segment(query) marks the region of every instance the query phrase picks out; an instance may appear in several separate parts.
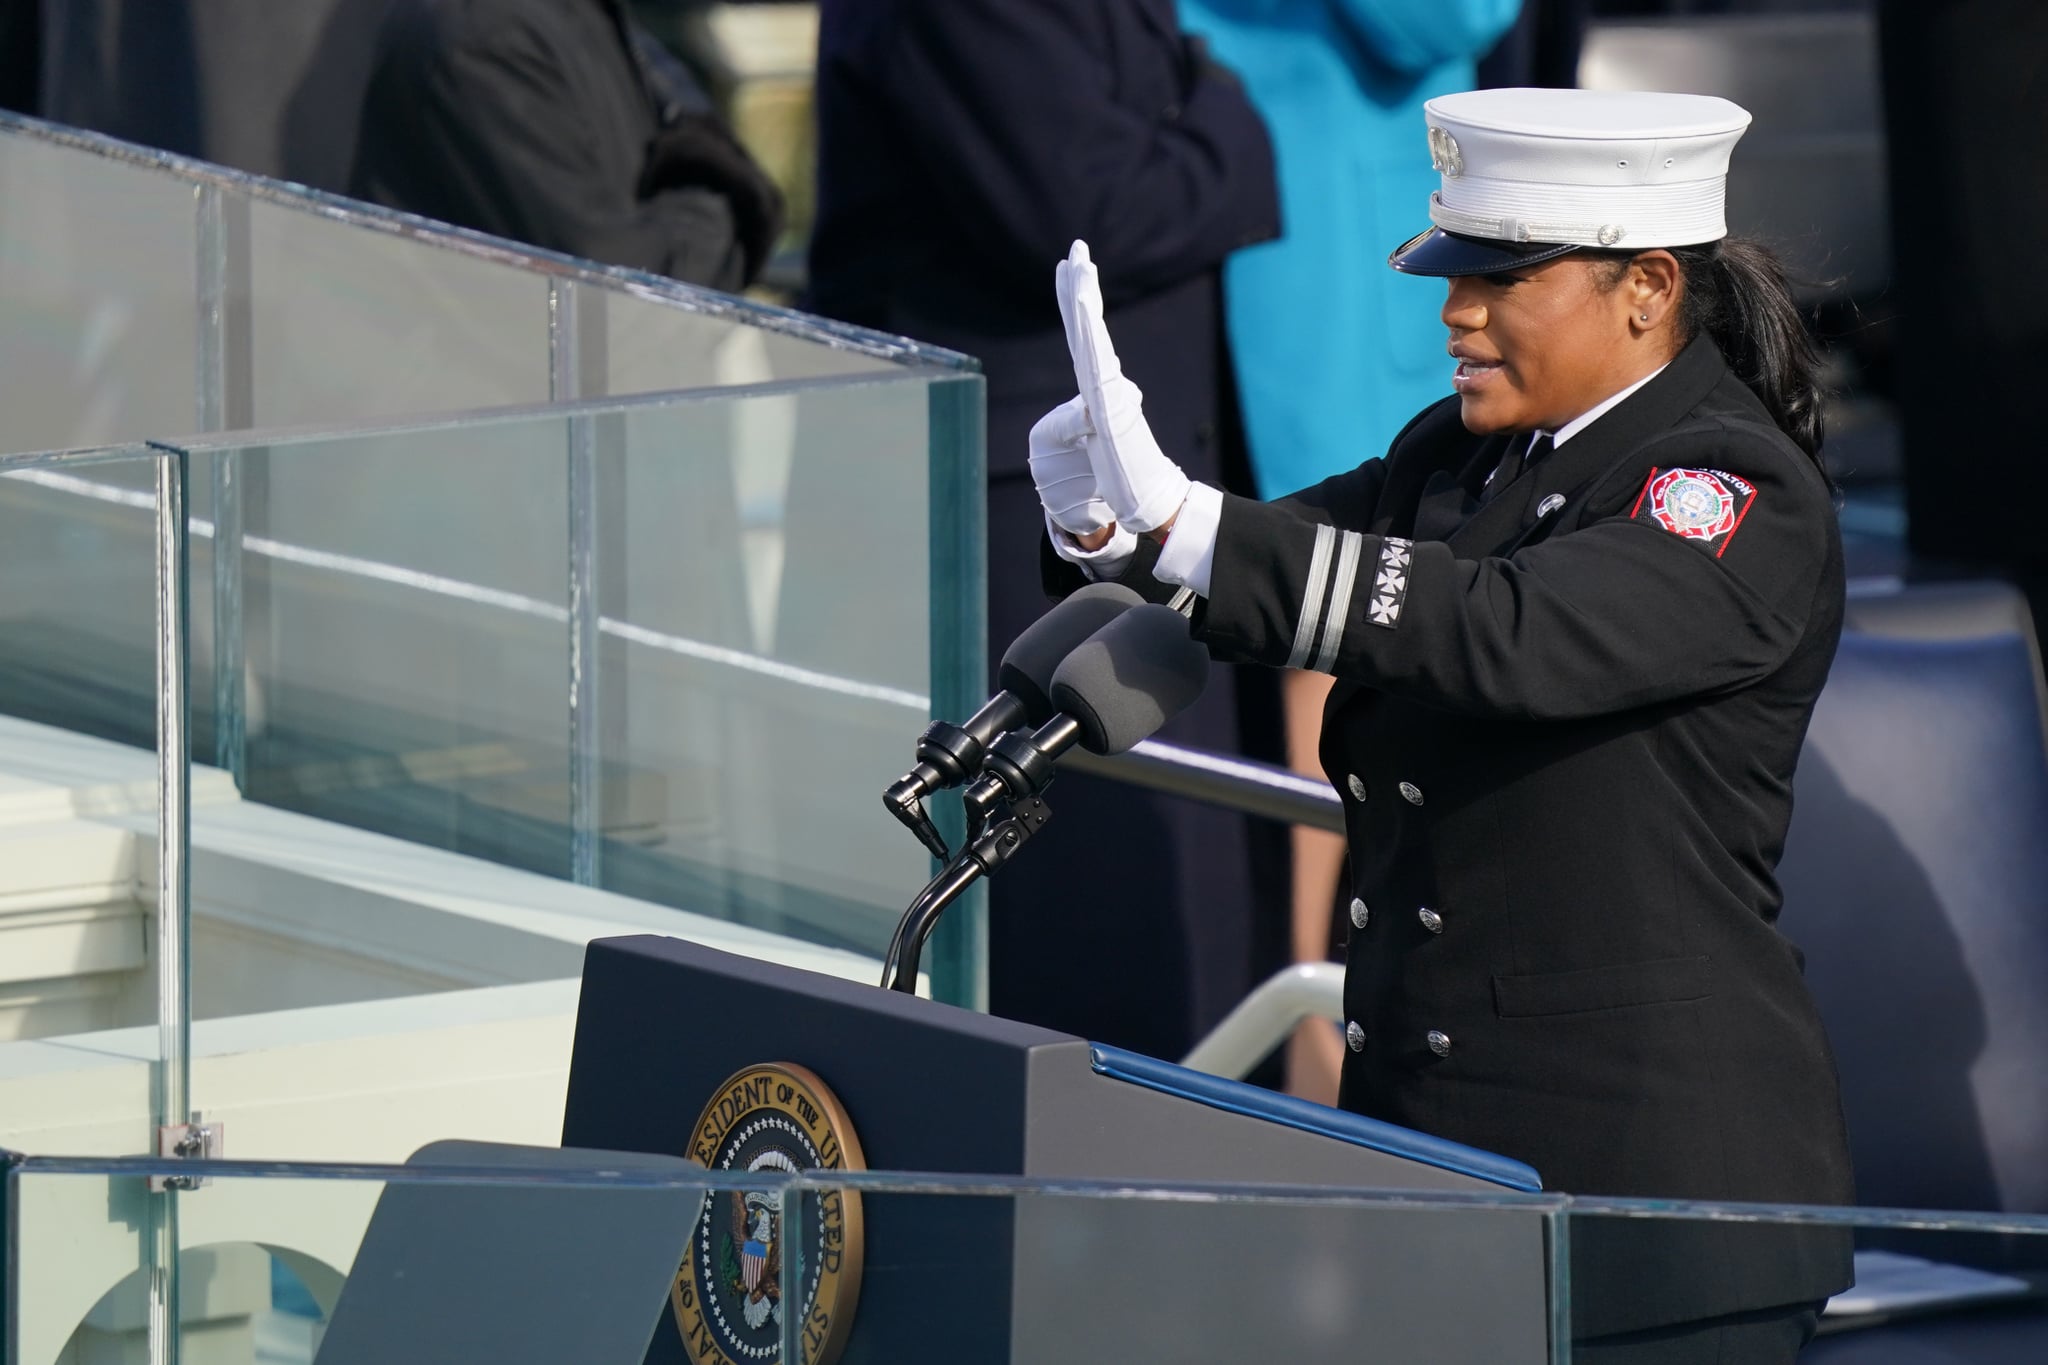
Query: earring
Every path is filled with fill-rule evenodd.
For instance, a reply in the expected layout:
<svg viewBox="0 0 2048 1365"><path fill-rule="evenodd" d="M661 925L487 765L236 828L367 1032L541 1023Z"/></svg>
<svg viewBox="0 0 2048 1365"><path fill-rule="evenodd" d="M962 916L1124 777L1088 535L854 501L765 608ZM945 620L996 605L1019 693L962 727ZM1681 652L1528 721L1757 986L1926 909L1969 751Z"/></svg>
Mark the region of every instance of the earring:
<svg viewBox="0 0 2048 1365"><path fill-rule="evenodd" d="M1641 321L1646 323L1650 321L1649 314L1640 314L1639 316Z"/></svg>

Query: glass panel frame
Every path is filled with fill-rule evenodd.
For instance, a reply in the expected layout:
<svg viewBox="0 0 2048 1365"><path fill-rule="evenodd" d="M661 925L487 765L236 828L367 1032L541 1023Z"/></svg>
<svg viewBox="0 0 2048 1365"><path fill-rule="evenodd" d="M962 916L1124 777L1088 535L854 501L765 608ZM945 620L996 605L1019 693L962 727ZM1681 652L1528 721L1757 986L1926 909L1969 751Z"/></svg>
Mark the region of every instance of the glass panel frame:
<svg viewBox="0 0 2048 1365"><path fill-rule="evenodd" d="M365 1220L371 1192L396 1187L582 1191L605 1198L676 1190L695 1198L767 1192L781 1210L784 1243L808 1231L807 1217L836 1216L824 1201L860 1198L873 1236L877 1211L892 1221L886 1232L901 1255L905 1201L924 1201L923 1210L974 1200L1011 1207L1005 1243L1055 1256L1052 1280L1137 1258L1147 1242L1141 1231L1092 1243L1090 1228L1118 1228L1135 1209L1182 1209L1211 1230L1183 1240L1214 1243L1214 1270L1274 1263L1311 1269L1329 1249L1302 1235L1292 1245L1216 1235L1270 1209L1281 1221L1328 1216L1360 1226L1402 1218L1463 1219L1469 1237L1487 1217L1540 1223L1548 1289L1540 1298L1551 1361L1571 1360L1571 1277L1555 1271L1570 1264L1574 1222L1600 1217L1669 1226L1775 1226L2029 1238L2048 1251L2048 1216L1925 1209L1614 1199L1506 1191L1383 1191L1243 1183L1172 1183L842 1171L728 1173L695 1169L640 1169L564 1152L545 1169L511 1164L357 1164L130 1158L16 1158L6 1170L6 1295L0 1298L0 1344L11 1351L23 1330L23 1306L62 1298L39 1287L33 1254L41 1229L35 1192L71 1179L87 1192L71 1201L85 1218L106 1218L112 1235L133 1244L137 1222L123 1214L149 1178L180 1177L187 1187L149 1197L173 1204L212 1198L216 1205L195 1227L195 1240L221 1236L223 1209L267 1207L302 1197L343 1219ZM1237 1282L1183 1285L1192 1313L1258 1315L1263 1306ZM811 1289L800 1254L787 1254L778 1268L783 1302L803 1302ZM1332 1282L1341 1294L1357 1291L1355 1267L1342 1260ZM783 1318L784 1359L800 1345L801 1324ZM1034 1204L1054 1220L1033 1230L1023 1223ZM916 1265L888 1264L884 1275L912 1274ZM1397 1240L1396 1254L1414 1252L1413 1240ZM73 1225L65 1236L85 1236L91 1228ZM2025 1302L2040 1309L2040 1284ZM58 1328L40 1328L46 1348Z"/></svg>
<svg viewBox="0 0 2048 1365"><path fill-rule="evenodd" d="M0 472L53 479L127 513L149 511L151 525L132 529L131 549L147 548L157 589L151 631L154 674L122 737L156 746L157 1014L155 1047L119 1044L153 1071L150 1121L135 1123L137 1144L176 1142L196 1123L191 1076L190 747L196 737L239 785L248 770L244 554L264 528L246 523L253 471L241 452L410 432L474 432L548 414L566 423L566 596L539 600L568 623L571 877L601 885L603 681L596 644L603 634L594 438L605 422L689 400L757 404L881 386L918 392L925 406L923 496L934 522L925 572L933 586L925 715L965 715L982 696L982 384L977 363L964 356L634 272L596 266L11 114L0 114L0 148L158 201L163 238L149 258L151 289L175 302L156 349L151 403L101 423L134 442L118 447L0 455ZM295 399L267 377L282 363L318 380L319 356L294 361L262 331L269 316L297 323L297 307L264 291L311 242L348 254L360 246L438 273L506 281L531 342L510 389L465 391L473 399L532 393L529 407L451 412L437 391L430 411L401 416L373 386L343 384L346 401ZM967 1004L983 1002L982 928L972 903L958 908L933 959L936 994ZM151 1266L152 1325L160 1338L177 1289L175 1257ZM152 1206L151 1236L160 1251L176 1240L175 1199ZM255 430L267 414L334 422L333 429ZM695 384L604 404L599 396L626 388ZM108 461L143 460L148 477L112 479ZM702 355L685 365L662 351L689 343ZM906 765L915 731L906 722L896 744Z"/></svg>
<svg viewBox="0 0 2048 1365"><path fill-rule="evenodd" d="M4 326L0 324L0 401L5 403L9 444L19 451L101 447L191 430L200 419L195 404L201 361L199 304L193 272L200 246L191 186L125 158L83 155L55 137L8 136L10 116L0 115L0 189L9 210L0 224L0 287L10 303Z"/></svg>
<svg viewBox="0 0 2048 1365"><path fill-rule="evenodd" d="M76 1311L128 1268L117 1242L134 1239L132 1205L146 1197L185 1206L186 1251L227 1240L291 1247L289 1235L256 1235L251 1228L275 1228L294 1200L307 1200L325 1233L357 1240L371 1194L393 1189L498 1190L521 1200L538 1190L577 1191L611 1209L618 1198L679 1191L697 1199L766 1194L782 1212L777 1227L784 1246L866 1213L867 1285L861 1298L874 1310L910 1299L942 1311L946 1303L917 1288L915 1278L933 1246L909 1225L932 1215L941 1238L966 1238L959 1246L1010 1246L1035 1268L1035 1294L1054 1293L1093 1264L1112 1269L1129 1257L1113 1243L1083 1253L1107 1260L1074 1262L1074 1234L1092 1237L1140 1208L1171 1226L1300 1227L1307 1221L1354 1242L1367 1221L1394 1219L1408 1229L1433 1225L1467 1241L1511 1234L1541 1272L1548 1234L1569 1202L1563 1196L1351 1190L1276 1185L1168 1184L881 1172L704 1171L698 1168L639 1169L592 1154L581 1169L567 1153L546 1167L487 1164L388 1165L27 1158L10 1175L7 1316L14 1325L6 1344L30 1335L46 1347L43 1355L21 1357L18 1365L47 1365L47 1348L68 1332ZM58 1292L62 1266L38 1266L33 1252L54 1214L64 1209L104 1211L109 1225L100 1254L121 1262L79 1292ZM1217 1237L1212 1269L1264 1256L1276 1277L1316 1252L1316 1242L1262 1249ZM815 1287L815 1273L798 1254L785 1254L777 1270L781 1300L802 1303ZM1252 1315L1276 1309L1219 1293L1214 1281L1186 1286L1187 1297ZM792 1313L780 1319L784 1359L804 1350L802 1320ZM19 1309L62 1305L63 1322L23 1322ZM140 1192L151 1176L198 1183L152 1197ZM1540 1286L1521 1306L1539 1317L1547 1312ZM354 1268L330 1254L323 1261L346 1276ZM1004 1292L998 1301L1004 1314L1022 1313ZM892 1252L884 1263L872 1259L877 1240ZM1326 1275L1306 1292L1325 1293L1333 1287ZM723 1210L714 1202L698 1218L713 1218ZM318 1247L298 1251L320 1262Z"/></svg>
<svg viewBox="0 0 2048 1365"><path fill-rule="evenodd" d="M151 554L155 671L157 797L155 817L153 941L156 1027L155 1054L143 1053L151 1070L150 1103L145 1150L164 1153L180 1149L193 1121L190 1093L190 742L186 685L189 675L187 459L180 451L130 446L0 458L0 476L73 478L76 469L140 461L153 475ZM178 1233L175 1201L148 1200L139 1227L144 1258L146 1314L151 1345L158 1346L170 1331L178 1298ZM17 1190L10 1172L7 1217L17 1218ZM6 1318L11 1330L20 1313L10 1297ZM10 1227L9 1285L16 1261Z"/></svg>
<svg viewBox="0 0 2048 1365"><path fill-rule="evenodd" d="M604 1154L539 1153L547 1168L502 1164L388 1165L48 1158L18 1159L6 1177L8 1346L21 1331L20 1307L40 1301L33 1270L35 1238L50 1236L32 1194L69 1178L88 1191L70 1203L133 1242L135 1221L122 1214L148 1177L180 1176L200 1185L157 1197L174 1203L213 1200L190 1242L221 1238L235 1211L305 1199L336 1216L364 1221L371 1192L397 1187L585 1191L596 1201L666 1191L704 1197L766 1195L783 1245L805 1242L831 1219L844 1228L856 1200L864 1213L870 1314L910 1307L945 1318L950 1300L912 1289L931 1237L993 1235L976 1266L1013 1277L1002 1310L1023 1314L1041 1289L1059 1293L1091 1274L1136 1281L1168 1272L1188 1277L1163 1289L1155 1316L1183 1315L1200 1348L1222 1350L1239 1317L1255 1325L1276 1311L1271 1284L1303 1283L1301 1303L1280 1303L1281 1321L1298 1322L1314 1308L1360 1297L1360 1256L1407 1257L1417 1274L1413 1297L1495 1292L1506 1282L1480 1281L1483 1258L1457 1254L1541 1229L1535 1252L1547 1290L1514 1311L1535 1314L1553 1363L1571 1360L1571 1228L1593 1217L1721 1230L1745 1225L2017 1237L2048 1252L2048 1215L1584 1198L1555 1194L1376 1190L1266 1184L1148 1182L866 1171L705 1171L671 1162L656 1170L604 1162ZM779 1257L782 1301L803 1303L815 1286L800 1254ZM1197 1273L1169 1266L1174 1250L1158 1237L1175 1230ZM784 1358L805 1346L791 1314L782 1320ZM1028 1340L1056 1356L1059 1330L1032 1329ZM1125 1319L1147 1306L1125 1294L1115 1309ZM1097 1307L1062 1298L1062 1311L1080 1317ZM975 1206L998 1217L994 1224L961 1214ZM2039 1284L2022 1300L2039 1312ZM700 1206L702 1220L720 1213L716 1202Z"/></svg>
<svg viewBox="0 0 2048 1365"><path fill-rule="evenodd" d="M160 197L177 269L158 261L147 273L148 289L166 294L165 278L182 279L190 289L172 290L180 318L152 349L159 361L143 370L163 379L165 339L180 357L169 402L189 377L191 417L167 421L162 400L132 429L94 430L93 440L169 440L206 431L326 422L337 425L450 411L447 400L389 401L384 390L417 390L419 345L438 360L468 363L475 383L460 385L455 407L473 407L478 400L536 402L609 393L665 392L807 378L847 378L909 368L978 374L979 362L954 352L637 271L603 265L16 114L0 112L0 150L73 165L82 181L124 182ZM552 387L555 307L565 290L581 294L586 382L570 393ZM501 351L510 318L531 318L528 350L505 353L521 376L497 375L473 353ZM420 307L393 345L392 309L376 307L377 297L414 303L450 291L460 308ZM308 254L348 266L359 285L301 269ZM494 298L514 309L479 331L475 310ZM131 212L102 218L129 222Z"/></svg>
<svg viewBox="0 0 2048 1365"><path fill-rule="evenodd" d="M166 185L166 204L178 202L176 255L190 265L194 318L182 335L191 352L193 436L165 436L185 424L171 421L145 433L161 446L204 456L190 492L202 529L218 527L197 544L210 589L192 603L204 656L188 682L213 704L196 708L209 755L241 781L246 777L246 709L236 703L246 666L240 555L214 556L215 542L241 543L248 474L233 446L207 442L210 431L279 436L254 424L271 414L335 421L335 436L395 425L467 424L484 413L441 410L408 419L363 414L360 400L335 409L272 399L261 367L284 363L291 346L260 344L260 316L317 313L265 295L265 279L294 283L306 277L266 242L330 240L338 251L357 239L387 254L424 252L456 271L495 273L524 294L536 358L514 390L468 395L500 399L527 388L538 403L572 403L625 387L696 382L701 387L664 391L760 396L796 392L803 379L761 383L780 375L814 373L848 382L889 382L917 372L933 379L929 491L969 509L949 526L932 568L980 552L980 386L977 363L967 357L633 271L595 266L423 220L27 118L0 114L0 147L16 144L38 156L68 157L85 174L127 176L139 185ZM598 751L601 690L594 635L585 630L571 636L572 721L578 726L570 875L600 884L602 782L584 758ZM984 1000L980 913L972 900L946 925L932 961L941 997L978 1005ZM973 706L981 691L976 609L949 633L926 690L939 714ZM595 595L588 537L572 546L571 599ZM978 557L969 571L934 576L956 599L980 598ZM585 529L577 508L589 499L572 472L572 538ZM677 365L665 348L701 350L704 362ZM707 351L684 337L693 329L713 343ZM324 283L345 271L313 272Z"/></svg>
<svg viewBox="0 0 2048 1365"><path fill-rule="evenodd" d="M546 773L548 806L486 804L542 821L496 844L451 843L459 851L878 958L900 911L930 874L918 845L874 811L882 786L910 763L917 734L933 716L966 715L982 698L983 645L980 376L908 369L877 375L494 409L346 428L217 433L172 446L196 469L231 467L236 512L196 522L201 602L214 604L211 733L237 744L216 754L250 799L365 824L344 811L281 796L274 775L333 790L378 754L290 757L273 743L294 705L277 669L280 620L329 656L313 673L335 679L316 709L330 719L337 695L360 708L388 681L366 674L346 682L352 649L331 620L288 606L271 571L346 574L398 594L446 599L449 609L503 616L549 653L520 713L458 727L424 748L448 761L509 745L535 753L474 770L479 783ZM758 787L818 806L808 817L719 800L717 819L771 841L738 862L711 856L651 861L634 837L691 838L687 808L643 817L633 774L652 765L673 798L686 789L658 772L664 736L681 733L679 709L709 704L691 672L751 681L737 704L761 709L783 692L834 694L816 720L861 710L859 745L823 731L805 746L785 723L769 729L780 764L752 758ZM683 560L646 560L640 586L709 581L744 545L709 554L692 543L744 489L625 489L626 460L676 470L760 464L767 429L800 454L772 509L774 536L804 549L777 567L783 621L793 601L826 630L770 648L711 626L650 618L622 555L684 552ZM492 539L541 548L516 582L469 566L444 528L510 483L540 487L548 506L521 533ZM977 904L955 908L952 952L933 955L932 994L955 1003L980 1004L985 936ZM865 538L899 523L900 574L854 580L845 565L878 563ZM336 515L362 484L404 490L404 505L374 518ZM818 595L857 589L899 602L896 627ZM486 685L442 689L451 700L504 696L515 675L499 660ZM461 803L464 771L426 780L400 755L398 780L435 785ZM822 786L793 775L807 752L841 772ZM712 709L710 743L729 748L731 721ZM648 688L650 659L670 677L668 697ZM453 649L452 618L432 635L437 654ZM218 553L230 524L243 539L240 556ZM482 481L459 505L446 501L466 476ZM696 505L699 530L678 532L677 514ZM297 528L278 519L288 505L315 519ZM677 877L690 868L725 869L712 881ZM233 632L240 668L217 648Z"/></svg>

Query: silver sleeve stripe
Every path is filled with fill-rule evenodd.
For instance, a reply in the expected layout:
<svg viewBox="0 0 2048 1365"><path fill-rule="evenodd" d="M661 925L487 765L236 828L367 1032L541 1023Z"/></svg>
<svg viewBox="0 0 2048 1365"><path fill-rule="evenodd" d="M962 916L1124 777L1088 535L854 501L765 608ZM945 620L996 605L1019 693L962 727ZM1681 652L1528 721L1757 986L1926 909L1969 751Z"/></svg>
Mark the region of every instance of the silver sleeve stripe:
<svg viewBox="0 0 2048 1365"><path fill-rule="evenodd" d="M1334 528L1325 524L1317 526L1310 568L1296 633L1285 667L1299 669L1305 666L1314 645L1322 609L1336 536Z"/></svg>
<svg viewBox="0 0 2048 1365"><path fill-rule="evenodd" d="M1191 617L1198 594L1193 589L1183 586L1176 591L1166 604L1168 608L1186 617Z"/></svg>
<svg viewBox="0 0 2048 1365"><path fill-rule="evenodd" d="M1334 664L1350 612L1355 582L1363 547L1363 538L1358 532L1343 532L1320 651L1312 667L1317 671L1329 672Z"/></svg>

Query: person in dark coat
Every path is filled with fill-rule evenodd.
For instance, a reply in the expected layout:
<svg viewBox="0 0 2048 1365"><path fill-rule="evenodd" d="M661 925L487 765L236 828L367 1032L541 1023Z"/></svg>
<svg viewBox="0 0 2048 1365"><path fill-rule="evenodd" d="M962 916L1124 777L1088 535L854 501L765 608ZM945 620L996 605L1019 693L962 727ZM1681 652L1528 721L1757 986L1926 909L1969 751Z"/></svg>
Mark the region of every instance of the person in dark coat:
<svg viewBox="0 0 2048 1365"><path fill-rule="evenodd" d="M781 230L781 194L727 130L687 72L629 20L619 0L395 0L380 25L349 191L356 198L565 253L731 291L758 275Z"/></svg>
<svg viewBox="0 0 2048 1365"><path fill-rule="evenodd" d="M1173 0L824 0L816 82L819 152L818 216L809 258L809 310L975 355L987 379L988 639L991 662L1047 605L1037 570L1039 527L1025 439L1036 417L1072 387L1059 321L1043 307L1043 263L1079 234L1102 242L1122 264L1107 304L1156 424L1203 479L1249 489L1222 331L1219 267L1234 249L1274 236L1279 226L1273 157L1265 129L1236 80L1179 29ZM1169 1058L1179 1057L1264 974L1283 965L1287 900L1284 835L1233 813L1071 774L1051 802L1056 815L1029 860L1019 859L991 881L989 992L993 1012ZM1211 750L1278 754L1277 696L1264 677L1253 699L1230 670L1219 670L1203 699L1160 738ZM1108 873L1102 843L1142 850L1165 871L1118 914L1090 890ZM1248 746L1243 711L1272 733ZM1272 858L1255 872L1252 847L1264 837Z"/></svg>
<svg viewBox="0 0 2048 1365"><path fill-rule="evenodd" d="M1193 630L1216 654L1333 673L1320 753L1346 808L1351 880L1342 1107L1515 1157L1570 1194L1823 1204L1851 1202L1853 1193L1833 1059L1795 947L1774 928L1794 766L1841 629L1845 573L1821 446L1817 358L1775 259L1751 243L1724 239L1723 178L1748 114L1708 97L1517 89L1443 96L1426 107L1440 183L1428 231L1393 253L1396 270L1449 280L1444 308L1456 393L1418 414L1383 457L1268 504L1190 482L1149 437L1094 304L1096 269L1079 244L1058 276L1082 394L1048 416L1040 444L1083 447L1108 529L1056 536L1059 556L1151 592L1194 589ZM1831 1230L1574 1222L1575 1327L1589 1360L1789 1360L1814 1329L1819 1301L1849 1283L1848 1240Z"/></svg>

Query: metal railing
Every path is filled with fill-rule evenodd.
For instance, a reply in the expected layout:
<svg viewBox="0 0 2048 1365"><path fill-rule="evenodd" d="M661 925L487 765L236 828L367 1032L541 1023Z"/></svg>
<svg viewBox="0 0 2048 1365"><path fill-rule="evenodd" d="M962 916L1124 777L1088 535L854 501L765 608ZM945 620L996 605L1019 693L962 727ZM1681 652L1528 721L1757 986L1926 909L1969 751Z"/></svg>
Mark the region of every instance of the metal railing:
<svg viewBox="0 0 2048 1365"><path fill-rule="evenodd" d="M1341 1019L1344 969L1334 962L1297 963L1278 972L1254 989L1181 1060L1181 1065L1193 1070L1241 1080L1307 1019Z"/></svg>
<svg viewBox="0 0 2048 1365"><path fill-rule="evenodd" d="M1107 758L1076 748L1061 760L1067 770L1092 773L1117 781L1209 803L1267 819L1344 834L1345 828L1341 799L1327 783L1272 765L1156 741L1144 741L1123 755Z"/></svg>
<svg viewBox="0 0 2048 1365"><path fill-rule="evenodd" d="M1277 766L1156 741L1144 741L1123 755L1103 758L1076 747L1062 759L1066 768L1239 811L1257 817L1344 834L1342 801L1330 785ZM1194 1070L1235 1079L1243 1078L1309 1018L1342 1019L1343 968L1335 963L1297 963L1281 970L1255 988L1183 1058L1181 1064Z"/></svg>

